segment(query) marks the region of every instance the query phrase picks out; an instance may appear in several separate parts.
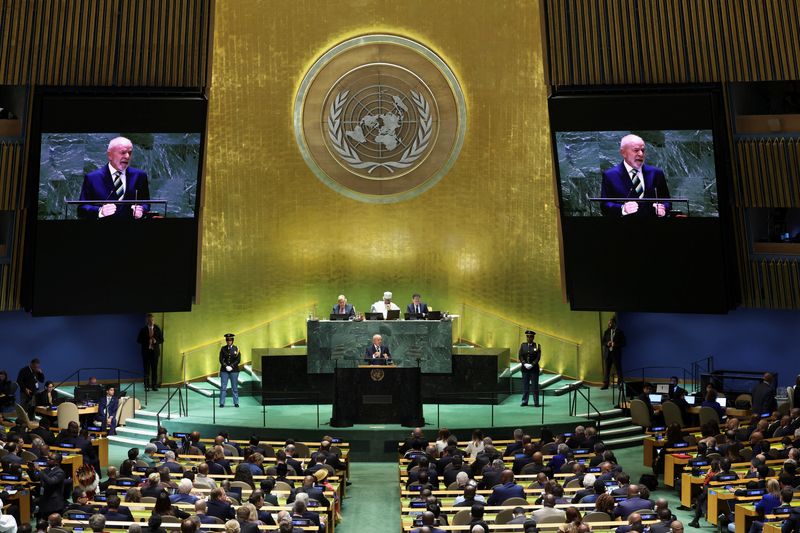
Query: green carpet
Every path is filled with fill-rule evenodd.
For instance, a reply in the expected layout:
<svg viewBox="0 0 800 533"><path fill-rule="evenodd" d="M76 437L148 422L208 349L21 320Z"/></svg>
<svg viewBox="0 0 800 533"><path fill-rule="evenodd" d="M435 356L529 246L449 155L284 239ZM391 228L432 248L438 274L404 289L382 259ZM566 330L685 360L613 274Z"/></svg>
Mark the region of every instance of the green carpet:
<svg viewBox="0 0 800 533"><path fill-rule="evenodd" d="M343 519L336 528L337 533L362 533L368 531L372 533L396 533L400 530L399 507L399 484L397 474L397 463L353 463L350 468L352 484L347 490L347 496L344 502L342 511Z"/></svg>

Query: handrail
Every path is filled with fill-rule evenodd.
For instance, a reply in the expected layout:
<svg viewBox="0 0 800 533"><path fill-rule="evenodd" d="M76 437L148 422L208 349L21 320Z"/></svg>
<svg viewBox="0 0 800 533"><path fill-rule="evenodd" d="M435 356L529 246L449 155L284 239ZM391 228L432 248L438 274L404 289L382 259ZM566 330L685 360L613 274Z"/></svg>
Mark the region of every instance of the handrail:
<svg viewBox="0 0 800 533"><path fill-rule="evenodd" d="M297 330L304 326L309 314L316 315L318 302L308 302L303 305L276 316L266 321L241 329L236 332L239 347L242 354L243 363L248 360L244 354L251 348L265 347L270 344L251 346L250 342L267 342L276 323L286 320L286 332ZM221 335L215 339L207 341L192 347L179 350L181 357L180 379L184 383L192 380L201 375L208 375L208 362L204 363L201 356L199 360L196 355L204 355L207 361L216 360L216 354L213 350L219 350ZM192 370L188 367L193 364Z"/></svg>
<svg viewBox="0 0 800 533"><path fill-rule="evenodd" d="M109 370L117 372L117 383L121 383L121 374L124 373L138 377L141 376L144 380L144 374L119 368L111 367L81 367L60 381L54 388L59 388L73 376L77 376L77 381L80 385L80 372L88 370ZM136 381L131 381L123 390L120 385L119 393L126 392L133 384L133 399L136 400ZM147 388L145 388L145 393L144 397L145 405L147 402ZM135 418L135 412L133 416Z"/></svg>
<svg viewBox="0 0 800 533"><path fill-rule="evenodd" d="M179 399L179 416L183 416L183 398L182 391L183 385L176 387L172 392L168 394L168 397L164 405L158 410L156 414L157 424L157 428L161 428L161 421L160 423L161 414L166 407L168 412L167 415L168 419L171 418L171 401L177 392ZM167 387L168 391L171 387Z"/></svg>
<svg viewBox="0 0 800 533"><path fill-rule="evenodd" d="M571 416L577 416L577 404L578 400L577 395L580 394L587 402L587 416L589 412L588 409L590 408L594 410L598 417L598 422L601 416L599 409L591 401L591 388L584 385L579 386L571 390L570 412ZM600 434L600 427L598 423L596 427L598 435ZM584 394L583 390L587 390L587 394Z"/></svg>
<svg viewBox="0 0 800 533"><path fill-rule="evenodd" d="M464 310L470 308L475 311L482 314L489 315L500 320L507 322L519 328L526 329L529 327L506 317L504 317L496 313L482 309L464 302L461 305ZM543 336L562 342L573 345L574 347L579 348L582 343L553 334L542 331L538 326L536 332L537 336Z"/></svg>

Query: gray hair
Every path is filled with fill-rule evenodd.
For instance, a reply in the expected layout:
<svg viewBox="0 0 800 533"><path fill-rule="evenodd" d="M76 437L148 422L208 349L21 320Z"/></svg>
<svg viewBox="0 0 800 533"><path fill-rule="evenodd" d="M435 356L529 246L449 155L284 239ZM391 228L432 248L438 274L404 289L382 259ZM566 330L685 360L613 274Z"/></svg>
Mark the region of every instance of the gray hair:
<svg viewBox="0 0 800 533"><path fill-rule="evenodd" d="M139 523L133 522L135 523L131 523L128 527L128 533L141 533L142 529L141 530L141 526Z"/></svg>
<svg viewBox="0 0 800 533"><path fill-rule="evenodd" d="M175 454L172 450L168 450L164 452L164 458L165 462L168 461L174 461L175 459Z"/></svg>
<svg viewBox="0 0 800 533"><path fill-rule="evenodd" d="M186 494L190 493L193 488L193 484L191 480L187 478L182 478L179 483L178 488L178 492L182 494Z"/></svg>
<svg viewBox="0 0 800 533"><path fill-rule="evenodd" d="M457 475L456 480L459 485L465 485L469 482L469 477L467 473L463 471L459 471Z"/></svg>
<svg viewBox="0 0 800 533"><path fill-rule="evenodd" d="M568 454L570 450L569 446L564 443L562 443L557 446L557 453L560 455L564 455Z"/></svg>
<svg viewBox="0 0 800 533"><path fill-rule="evenodd" d="M114 148L118 146L133 146L132 142L128 139L120 136L110 140L107 150L110 151Z"/></svg>
<svg viewBox="0 0 800 533"><path fill-rule="evenodd" d="M105 527L106 520L104 515L98 513L90 516L88 523L90 527L93 531L102 531Z"/></svg>
<svg viewBox="0 0 800 533"><path fill-rule="evenodd" d="M632 134L630 134L623 137L620 142L620 149L624 149L626 145L641 142L639 143L644 143L644 140L639 136Z"/></svg>
<svg viewBox="0 0 800 533"><path fill-rule="evenodd" d="M147 453L155 453L157 450L157 446L153 443L147 443L144 448L144 452Z"/></svg>
<svg viewBox="0 0 800 533"><path fill-rule="evenodd" d="M198 499L195 503L195 511L197 512L201 512L205 513L207 509L207 502L206 500L201 498L202 499Z"/></svg>

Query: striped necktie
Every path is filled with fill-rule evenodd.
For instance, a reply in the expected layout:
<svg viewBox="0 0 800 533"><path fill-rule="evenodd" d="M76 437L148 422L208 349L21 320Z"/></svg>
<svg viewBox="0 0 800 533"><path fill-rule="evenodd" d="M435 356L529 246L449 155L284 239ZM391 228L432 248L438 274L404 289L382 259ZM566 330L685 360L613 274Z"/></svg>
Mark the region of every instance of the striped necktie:
<svg viewBox="0 0 800 533"><path fill-rule="evenodd" d="M125 192L123 182L121 178L122 172L117 170L114 175L114 179L113 184L116 196L117 196L117 200L122 200Z"/></svg>
<svg viewBox="0 0 800 533"><path fill-rule="evenodd" d="M642 181L639 175L639 170L634 167L631 171L632 186L636 193L636 197L642 198L644 195L644 189Z"/></svg>

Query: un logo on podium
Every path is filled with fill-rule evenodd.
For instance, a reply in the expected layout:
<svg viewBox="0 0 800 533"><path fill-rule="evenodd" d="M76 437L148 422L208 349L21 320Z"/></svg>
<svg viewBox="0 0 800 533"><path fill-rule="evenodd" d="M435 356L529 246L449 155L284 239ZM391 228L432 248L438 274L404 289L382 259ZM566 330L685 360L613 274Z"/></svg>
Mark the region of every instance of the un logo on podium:
<svg viewBox="0 0 800 533"><path fill-rule="evenodd" d="M325 53L314 64L303 79L295 101L294 114L295 135L303 157L319 179L335 190L357 200L378 203L396 202L413 197L436 184L454 163L462 146L466 125L466 111L463 93L453 73L440 57L428 48L408 39L387 35L369 35L344 42Z"/></svg>
<svg viewBox="0 0 800 533"><path fill-rule="evenodd" d="M370 377L372 381L379 382L383 380L385 376L385 373L383 369L372 369L370 372Z"/></svg>

